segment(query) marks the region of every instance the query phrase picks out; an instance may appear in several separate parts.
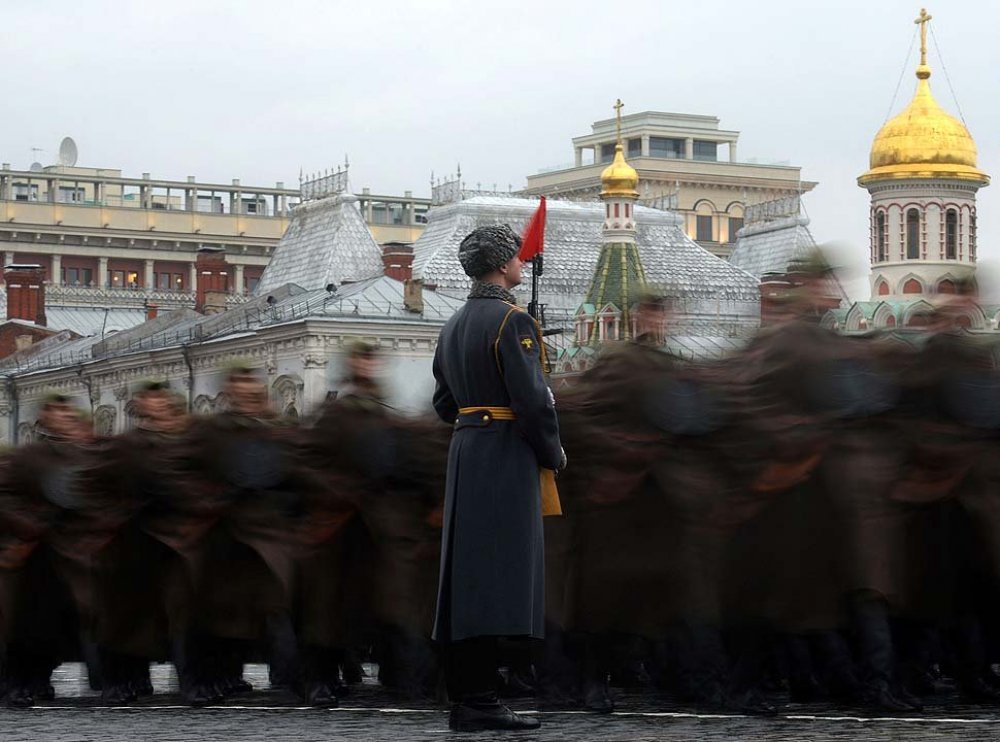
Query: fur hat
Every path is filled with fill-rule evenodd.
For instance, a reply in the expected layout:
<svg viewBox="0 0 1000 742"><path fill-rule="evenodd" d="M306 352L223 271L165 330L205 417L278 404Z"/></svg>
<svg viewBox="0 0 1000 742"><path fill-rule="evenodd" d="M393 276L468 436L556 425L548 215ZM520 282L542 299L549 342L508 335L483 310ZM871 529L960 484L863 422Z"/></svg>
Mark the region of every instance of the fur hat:
<svg viewBox="0 0 1000 742"><path fill-rule="evenodd" d="M473 278L478 278L497 269L507 263L517 255L521 246L521 239L508 224L478 227L464 238L459 247L459 260L466 274Z"/></svg>

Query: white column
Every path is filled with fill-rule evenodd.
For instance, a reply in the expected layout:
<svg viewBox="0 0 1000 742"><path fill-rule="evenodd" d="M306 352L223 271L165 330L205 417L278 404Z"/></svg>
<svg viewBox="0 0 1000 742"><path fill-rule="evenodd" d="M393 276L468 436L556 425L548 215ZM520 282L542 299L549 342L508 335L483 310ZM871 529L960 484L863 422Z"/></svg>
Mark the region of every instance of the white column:
<svg viewBox="0 0 1000 742"><path fill-rule="evenodd" d="M0 268L10 265L14 263L14 252L2 252L2 260L3 264Z"/></svg>
<svg viewBox="0 0 1000 742"><path fill-rule="evenodd" d="M641 157L649 157L650 153L650 135L641 135Z"/></svg>
<svg viewBox="0 0 1000 742"><path fill-rule="evenodd" d="M235 273L234 281L236 285L231 293L239 295L245 294L244 279L244 266L241 264L234 265Z"/></svg>
<svg viewBox="0 0 1000 742"><path fill-rule="evenodd" d="M582 147L575 147L575 167L581 167L583 163L583 159L582 154L583 150Z"/></svg>
<svg viewBox="0 0 1000 742"><path fill-rule="evenodd" d="M97 277L97 286L102 289L107 287L108 281L108 272L109 258L105 257L99 257Z"/></svg>
<svg viewBox="0 0 1000 742"><path fill-rule="evenodd" d="M147 291L155 288L154 266L154 260L150 259L146 259L144 262L144 287Z"/></svg>
<svg viewBox="0 0 1000 742"><path fill-rule="evenodd" d="M729 143L729 162L737 162L737 144L735 141Z"/></svg>
<svg viewBox="0 0 1000 742"><path fill-rule="evenodd" d="M685 141L685 159L691 160L694 159L694 142L693 138L687 138Z"/></svg>
<svg viewBox="0 0 1000 742"><path fill-rule="evenodd" d="M49 284L55 286L59 286L62 284L61 279L61 255L56 254L51 256L51 274L49 277Z"/></svg>
<svg viewBox="0 0 1000 742"><path fill-rule="evenodd" d="M187 291L193 292L197 291L198 281L197 265L193 261L189 266L189 277Z"/></svg>

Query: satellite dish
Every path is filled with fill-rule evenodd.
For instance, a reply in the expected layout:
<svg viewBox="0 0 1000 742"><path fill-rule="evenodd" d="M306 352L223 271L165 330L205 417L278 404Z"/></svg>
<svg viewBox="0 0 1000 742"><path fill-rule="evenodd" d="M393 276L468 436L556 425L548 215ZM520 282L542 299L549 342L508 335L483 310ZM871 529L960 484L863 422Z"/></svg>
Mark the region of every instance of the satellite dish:
<svg viewBox="0 0 1000 742"><path fill-rule="evenodd" d="M72 167L76 164L78 156L78 150L75 141L70 137L65 137L60 144L59 153L59 165L67 167Z"/></svg>
<svg viewBox="0 0 1000 742"><path fill-rule="evenodd" d="M43 165L39 162L36 161L31 164L29 168L31 172L43 172Z"/></svg>

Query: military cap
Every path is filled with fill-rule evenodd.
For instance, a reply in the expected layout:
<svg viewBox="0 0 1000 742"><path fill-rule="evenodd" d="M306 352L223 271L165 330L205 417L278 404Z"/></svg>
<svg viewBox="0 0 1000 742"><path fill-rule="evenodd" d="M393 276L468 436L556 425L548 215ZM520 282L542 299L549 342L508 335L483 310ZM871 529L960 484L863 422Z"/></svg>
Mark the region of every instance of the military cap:
<svg viewBox="0 0 1000 742"><path fill-rule="evenodd" d="M138 385L138 393L154 392L159 391L170 391L170 385L168 381L164 380L145 380Z"/></svg>
<svg viewBox="0 0 1000 742"><path fill-rule="evenodd" d="M466 274L474 278L478 278L503 266L517 255L521 246L521 239L508 224L478 227L463 239L459 247L459 260Z"/></svg>
<svg viewBox="0 0 1000 742"><path fill-rule="evenodd" d="M43 402L43 406L62 404L72 404L73 400L69 396L59 392L53 392L46 395Z"/></svg>
<svg viewBox="0 0 1000 742"><path fill-rule="evenodd" d="M349 340L345 345L349 357L359 357L370 356L378 353L379 347L377 343L359 338Z"/></svg>

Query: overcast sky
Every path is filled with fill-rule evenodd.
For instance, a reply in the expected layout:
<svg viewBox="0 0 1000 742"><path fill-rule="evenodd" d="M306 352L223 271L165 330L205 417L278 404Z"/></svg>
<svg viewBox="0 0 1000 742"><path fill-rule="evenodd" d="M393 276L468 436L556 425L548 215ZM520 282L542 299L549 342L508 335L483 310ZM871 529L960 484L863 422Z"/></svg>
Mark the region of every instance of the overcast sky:
<svg viewBox="0 0 1000 742"><path fill-rule="evenodd" d="M916 47L906 61L920 5L912 0L761 0L757 2L712 0L475 2L359 2L278 0L133 2L38 0L0 3L0 67L3 71L0 160L27 169L35 146L44 165L54 162L61 137L71 134L78 142L81 166L121 168L128 176L150 171L155 177L227 182L236 176L248 184L297 183L298 172L332 167L350 155L353 187L379 193L429 195L429 174L452 172L459 161L467 182L523 186L526 174L572 160L571 137L589 132L591 122L610 116L615 97L626 102L625 113L653 110L717 115L723 128L741 131L739 157L792 162L819 185L805 203L819 242L839 242L856 267L867 262L868 198L854 181L866 168L871 139L886 118L904 63L907 69L892 111L897 113L913 94ZM979 146L979 167L1000 178L1000 96L998 90L1000 3L995 0L939 0L932 25L965 119ZM1000 263L1000 183L979 194L981 261ZM958 112L933 42L929 42L935 95L948 112ZM855 298L867 298L866 283L855 283Z"/></svg>

